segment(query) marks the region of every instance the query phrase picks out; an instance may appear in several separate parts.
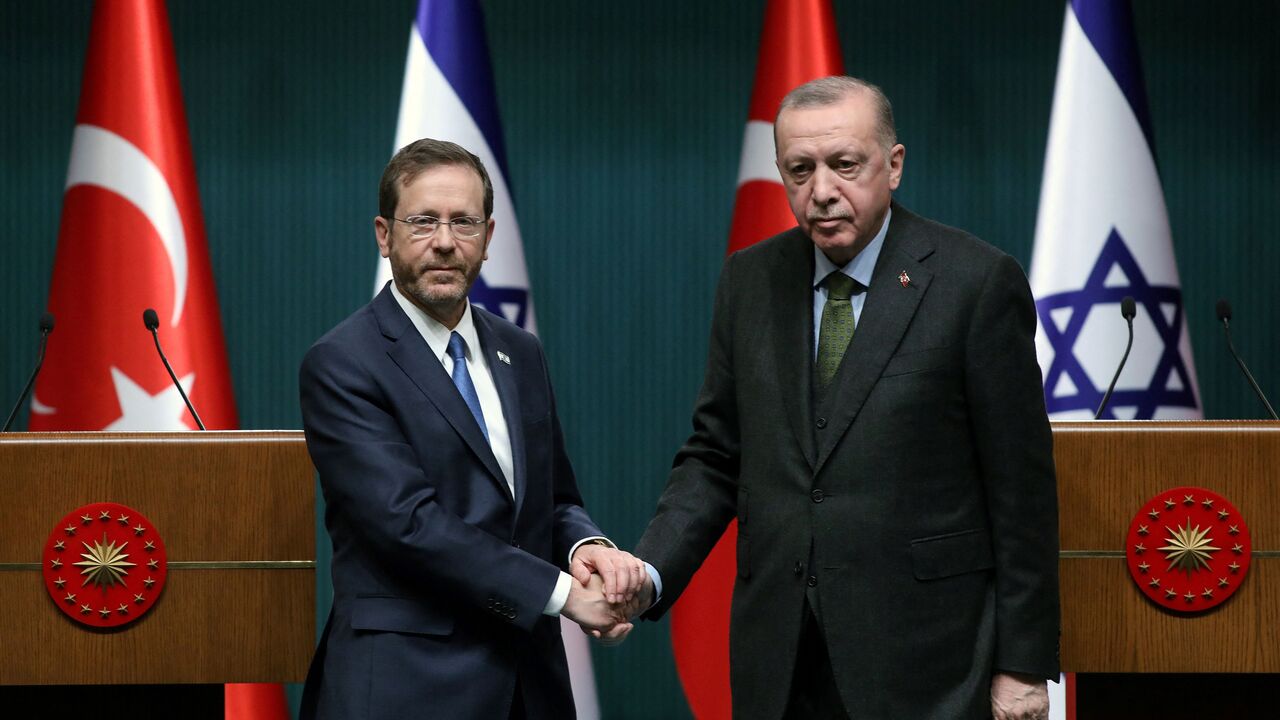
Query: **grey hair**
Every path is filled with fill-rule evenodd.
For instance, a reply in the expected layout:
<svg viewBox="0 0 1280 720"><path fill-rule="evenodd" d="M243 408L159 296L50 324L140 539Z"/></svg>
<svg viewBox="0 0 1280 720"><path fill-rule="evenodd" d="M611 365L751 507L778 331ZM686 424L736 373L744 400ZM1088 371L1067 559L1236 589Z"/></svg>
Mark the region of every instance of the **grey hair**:
<svg viewBox="0 0 1280 720"><path fill-rule="evenodd" d="M810 81L793 89L783 98L775 119L775 127L778 118L784 110L831 106L842 101L852 94L858 92L866 92L870 94L875 106L877 117L877 138L884 151L887 160L891 150L897 143L897 138L892 106L888 98L880 88L874 84L861 79L849 76L830 76Z"/></svg>

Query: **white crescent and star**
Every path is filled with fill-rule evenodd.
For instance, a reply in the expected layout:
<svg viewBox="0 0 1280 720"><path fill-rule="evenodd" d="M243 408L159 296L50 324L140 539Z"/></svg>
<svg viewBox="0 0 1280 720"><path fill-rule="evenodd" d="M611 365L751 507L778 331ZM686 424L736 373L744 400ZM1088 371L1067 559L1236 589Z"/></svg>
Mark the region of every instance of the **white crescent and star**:
<svg viewBox="0 0 1280 720"><path fill-rule="evenodd" d="M773 133L774 127L772 123L755 120L751 120L746 124L738 177L738 186L754 181L771 182L781 184L781 178L776 164Z"/></svg>
<svg viewBox="0 0 1280 720"><path fill-rule="evenodd" d="M104 428L105 431L182 431L191 429L184 422L187 413L186 406L176 386L169 385L159 393L152 395L117 368L111 367L111 375L122 416ZM180 379L183 388L190 393L194 383L194 373L190 373Z"/></svg>
<svg viewBox="0 0 1280 720"><path fill-rule="evenodd" d="M65 190L80 185L92 185L116 193L137 207L152 224L168 256L174 279L173 311L170 324L176 328L183 311L188 281L187 245L181 215L171 188L163 173L142 150L116 133L97 126L82 124L76 126L73 136L70 165Z"/></svg>
<svg viewBox="0 0 1280 720"><path fill-rule="evenodd" d="M173 310L169 326L177 327L184 308L188 282L187 244L181 215L171 187L163 172L141 149L118 134L98 126L81 124L74 129L70 161L65 190L81 185L95 186L117 194L138 208L153 226L168 257L174 281ZM171 386L153 396L117 368L111 367L111 374L122 416L107 426L104 430L188 430L183 420L186 409L177 388ZM33 392L32 413L43 415L54 415L57 409L38 401ZM182 377L182 384L189 393L194 381L194 372Z"/></svg>

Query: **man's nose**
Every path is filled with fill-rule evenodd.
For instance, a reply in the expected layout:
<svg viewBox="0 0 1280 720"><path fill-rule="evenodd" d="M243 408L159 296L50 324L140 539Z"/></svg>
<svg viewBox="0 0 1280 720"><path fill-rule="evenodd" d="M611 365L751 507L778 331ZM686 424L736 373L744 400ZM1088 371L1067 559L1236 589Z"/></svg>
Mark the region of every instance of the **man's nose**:
<svg viewBox="0 0 1280 720"><path fill-rule="evenodd" d="M447 223L441 222L432 237L432 247L438 252L446 253L451 252L455 249L456 245L453 226Z"/></svg>
<svg viewBox="0 0 1280 720"><path fill-rule="evenodd" d="M830 204L838 199L837 187L832 171L828 168L820 166L815 170L812 180L812 200L815 205L825 206Z"/></svg>

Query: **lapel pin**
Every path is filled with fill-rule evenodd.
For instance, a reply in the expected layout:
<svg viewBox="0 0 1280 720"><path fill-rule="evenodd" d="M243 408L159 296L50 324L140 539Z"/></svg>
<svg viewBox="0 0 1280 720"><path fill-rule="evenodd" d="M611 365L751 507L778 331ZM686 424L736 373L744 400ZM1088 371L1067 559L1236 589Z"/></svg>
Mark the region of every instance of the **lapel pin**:
<svg viewBox="0 0 1280 720"><path fill-rule="evenodd" d="M907 288L910 283L910 278L904 269L898 276L898 280L903 288Z"/></svg>
<svg viewBox="0 0 1280 720"><path fill-rule="evenodd" d="M508 355L500 351L497 351L497 357L504 363L511 366L511 361Z"/></svg>

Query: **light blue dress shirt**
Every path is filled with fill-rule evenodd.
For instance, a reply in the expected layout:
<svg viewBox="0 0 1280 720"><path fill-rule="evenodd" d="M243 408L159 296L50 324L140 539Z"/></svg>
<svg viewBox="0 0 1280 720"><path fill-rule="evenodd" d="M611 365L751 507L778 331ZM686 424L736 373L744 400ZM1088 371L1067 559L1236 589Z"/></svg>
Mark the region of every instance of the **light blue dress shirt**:
<svg viewBox="0 0 1280 720"><path fill-rule="evenodd" d="M839 271L858 282L865 288L869 288L874 269L884 243L892 213L891 209L888 209L882 226L872 241L847 264L839 268L815 245L813 249L815 260L815 269L813 279L813 354L816 363L822 313L827 299L827 288L821 283L832 272ZM851 296L851 304L856 328L867 294L862 292Z"/></svg>

